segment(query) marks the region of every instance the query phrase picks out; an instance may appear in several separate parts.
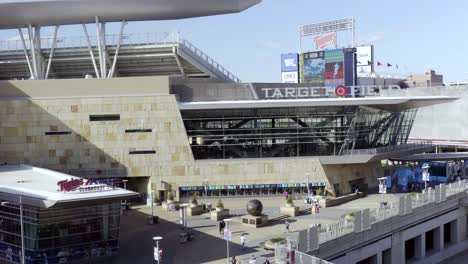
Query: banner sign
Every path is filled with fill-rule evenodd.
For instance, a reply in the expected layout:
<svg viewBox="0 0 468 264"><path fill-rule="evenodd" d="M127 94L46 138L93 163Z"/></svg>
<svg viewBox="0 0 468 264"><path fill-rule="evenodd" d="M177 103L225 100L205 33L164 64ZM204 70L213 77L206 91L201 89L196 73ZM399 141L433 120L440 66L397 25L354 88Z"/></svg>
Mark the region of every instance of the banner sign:
<svg viewBox="0 0 468 264"><path fill-rule="evenodd" d="M309 83L314 84L317 86L323 86L324 81L323 77L325 69L324 52L320 51L321 52L313 52L305 53L301 54L301 83Z"/></svg>
<svg viewBox="0 0 468 264"><path fill-rule="evenodd" d="M252 86L255 90L259 100L272 99L296 99L319 98L353 97L376 96L380 96L380 93L388 93L392 91L397 91L402 89L397 85L379 86L374 85L366 86L347 86L343 85L320 87L316 87L312 85L304 84L284 84L280 86L275 86L272 84L257 84ZM329 79L333 81L337 79Z"/></svg>
<svg viewBox="0 0 468 264"><path fill-rule="evenodd" d="M296 70L296 72L282 72L282 83L299 83L299 74Z"/></svg>
<svg viewBox="0 0 468 264"><path fill-rule="evenodd" d="M292 54L282 54L281 57L281 71L284 72L297 72L299 69L299 61L297 52Z"/></svg>
<svg viewBox="0 0 468 264"><path fill-rule="evenodd" d="M117 188L113 185L102 184L98 183L92 179L86 179L81 178L77 179L71 179L63 180L56 183L60 187L60 191L67 192L77 191L82 192L90 192L97 191L112 190Z"/></svg>
<svg viewBox="0 0 468 264"><path fill-rule="evenodd" d="M356 48L357 66L369 66L373 64L373 46L362 46Z"/></svg>
<svg viewBox="0 0 468 264"><path fill-rule="evenodd" d="M332 32L327 34L314 37L314 41L316 49L321 50L322 50L328 47L335 47L336 45L337 38L337 34L336 32Z"/></svg>

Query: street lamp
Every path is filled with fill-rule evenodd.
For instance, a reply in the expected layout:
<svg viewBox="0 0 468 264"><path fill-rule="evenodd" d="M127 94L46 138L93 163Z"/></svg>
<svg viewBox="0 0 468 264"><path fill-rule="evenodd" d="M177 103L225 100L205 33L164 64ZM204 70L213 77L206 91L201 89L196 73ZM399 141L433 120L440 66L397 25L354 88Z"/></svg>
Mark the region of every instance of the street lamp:
<svg viewBox="0 0 468 264"><path fill-rule="evenodd" d="M153 237L154 242L155 240L156 246L154 249L154 258L157 262L159 264L161 260L162 254L161 255L162 251L162 249L160 252L159 247L159 241L163 239L161 236L155 236L157 237Z"/></svg>
<svg viewBox="0 0 468 264"><path fill-rule="evenodd" d="M126 186L127 188L126 183L129 181L125 179L123 180L122 181L124 185L124 189L126 190L127 189ZM124 201L125 209L127 209L127 200L125 199Z"/></svg>
<svg viewBox="0 0 468 264"><path fill-rule="evenodd" d="M206 179L203 180L204 185L205 197L206 202L207 200L207 188L208 180Z"/></svg>
<svg viewBox="0 0 468 264"><path fill-rule="evenodd" d="M310 173L308 172L306 173L307 179L307 197L309 197L310 193Z"/></svg>
<svg viewBox="0 0 468 264"><path fill-rule="evenodd" d="M231 219L224 219L223 221L226 223L224 231L224 239L226 240L227 252L227 260L229 264L229 242L231 238L231 237L229 229L229 223L233 220Z"/></svg>

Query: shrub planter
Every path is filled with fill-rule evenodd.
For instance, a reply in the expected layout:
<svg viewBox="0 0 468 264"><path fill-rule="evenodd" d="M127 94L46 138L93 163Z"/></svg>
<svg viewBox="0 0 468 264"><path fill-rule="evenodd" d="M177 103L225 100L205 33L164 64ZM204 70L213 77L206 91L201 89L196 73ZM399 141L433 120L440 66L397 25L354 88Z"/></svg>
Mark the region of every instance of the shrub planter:
<svg viewBox="0 0 468 264"><path fill-rule="evenodd" d="M197 205L191 204L190 206L186 207L187 212L187 216L201 215L202 214L205 212L203 206L204 205Z"/></svg>
<svg viewBox="0 0 468 264"><path fill-rule="evenodd" d="M220 208L216 208L216 210L210 212L210 219L214 221L219 221L229 217L229 209Z"/></svg>
<svg viewBox="0 0 468 264"><path fill-rule="evenodd" d="M280 212L281 214L285 214L289 215L293 217L299 215L299 206L295 206L292 204L286 204L286 206L282 207L280 207Z"/></svg>

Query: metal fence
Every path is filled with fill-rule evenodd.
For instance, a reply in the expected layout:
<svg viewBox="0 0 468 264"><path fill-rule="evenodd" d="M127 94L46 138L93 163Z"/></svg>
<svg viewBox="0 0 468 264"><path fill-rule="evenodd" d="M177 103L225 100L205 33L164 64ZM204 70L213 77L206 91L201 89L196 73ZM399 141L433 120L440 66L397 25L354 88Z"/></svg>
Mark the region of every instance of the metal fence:
<svg viewBox="0 0 468 264"><path fill-rule="evenodd" d="M233 74L228 70L212 59L202 51L195 46L187 40L184 39L179 42L179 45L186 47L188 49L199 57L207 63L213 68L220 72L226 76L230 79L237 83L241 83L240 79Z"/></svg>
<svg viewBox="0 0 468 264"><path fill-rule="evenodd" d="M297 246L292 241L286 240L280 242L275 245L275 263L282 264L292 264L290 263L299 264L333 264L330 262L326 261L314 256L301 252L297 250Z"/></svg>
<svg viewBox="0 0 468 264"><path fill-rule="evenodd" d="M455 182L438 186L434 189L429 189L422 193L414 193L401 197L404 205L398 204L390 203L380 208L370 209L368 214L370 225L366 226L370 229L373 224L386 220L398 215L404 215L416 208L429 204L443 201L451 196L468 192L467 180L459 180ZM362 230L361 227L367 229L362 224L357 230L354 221L343 219L332 224L322 225L317 229L318 235L318 243L320 244L341 237L341 236ZM317 263L330 263L313 256L297 251L297 247L288 245L286 241L277 245L275 249L275 257L278 263L293 263L290 259L294 257L294 263L304 264ZM359 218L358 225L360 220L364 223L364 219ZM410 198L410 203L405 202Z"/></svg>
<svg viewBox="0 0 468 264"><path fill-rule="evenodd" d="M398 215L398 207L393 204L394 203L390 203L380 208L371 209L370 212L370 221L371 225L384 220L392 217Z"/></svg>
<svg viewBox="0 0 468 264"><path fill-rule="evenodd" d="M329 224L323 225L318 229L319 235L319 243L323 243L325 242L336 238L353 232L354 230L354 223L355 222L344 219L332 224Z"/></svg>

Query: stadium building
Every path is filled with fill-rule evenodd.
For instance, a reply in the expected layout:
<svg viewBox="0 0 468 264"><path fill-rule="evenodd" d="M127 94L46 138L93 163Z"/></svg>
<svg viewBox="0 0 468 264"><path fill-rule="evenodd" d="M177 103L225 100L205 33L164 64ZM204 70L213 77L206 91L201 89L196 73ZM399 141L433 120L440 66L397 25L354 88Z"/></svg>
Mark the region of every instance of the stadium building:
<svg viewBox="0 0 468 264"><path fill-rule="evenodd" d="M195 0L189 6L179 1L170 2L176 6L166 15L120 1L109 14L105 1L99 1L92 11L83 3L83 10L66 14L52 11L67 1L41 3L3 4L22 15L13 19L0 19L0 29L29 23L29 46L24 40L0 43L0 139L0 163L15 164L28 164L82 177L128 179L128 188L142 194L143 200L154 190L162 199L171 190L181 200L195 193L211 196L277 195L284 192L305 193L308 187L325 189L337 196L352 192L356 188L363 190L377 186L377 178L384 175L379 160L430 150L432 146L421 143L406 144L418 108L456 100L450 96L407 96L397 87L352 87L356 82L355 69L346 65L355 63L355 49L329 51L324 54L324 85L306 84L243 83L234 75L189 42L173 34L123 35L124 21L119 35L106 35L103 22L119 21L121 17L136 15L131 20L166 19L239 12L260 1L218 1L197 10ZM40 26L53 26L58 21L64 24L91 23L95 19L98 36L90 38L84 24L85 37L57 39L57 27L51 40L40 37ZM87 13L103 12L99 18ZM161 0L157 5L167 5Z"/></svg>

